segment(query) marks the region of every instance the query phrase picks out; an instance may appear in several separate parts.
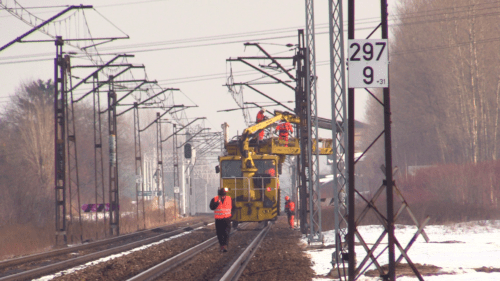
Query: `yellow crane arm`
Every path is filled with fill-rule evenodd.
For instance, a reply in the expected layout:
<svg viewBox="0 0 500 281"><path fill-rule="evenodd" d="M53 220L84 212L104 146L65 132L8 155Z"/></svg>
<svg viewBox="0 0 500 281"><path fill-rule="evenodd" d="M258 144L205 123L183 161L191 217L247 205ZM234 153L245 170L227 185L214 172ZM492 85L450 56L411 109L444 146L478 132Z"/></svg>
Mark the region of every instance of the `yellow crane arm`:
<svg viewBox="0 0 500 281"><path fill-rule="evenodd" d="M278 121L284 121L297 124L300 124L300 118L296 116L286 112L275 111L275 116L263 121L256 124L244 130L240 140L240 149L242 157L242 170L244 174L248 176L252 175L256 170L253 160L249 152L249 143L252 136L257 132L270 126Z"/></svg>
<svg viewBox="0 0 500 281"><path fill-rule="evenodd" d="M241 145L242 143L241 149L242 154L246 158L248 154L250 138L258 131L266 128L278 121L284 121L297 124L300 124L300 118L296 116L286 112L275 111L275 116L263 121L256 124L244 130L241 139Z"/></svg>
<svg viewBox="0 0 500 281"><path fill-rule="evenodd" d="M254 133L258 131L266 128L278 121L284 121L297 124L300 124L300 118L296 116L286 112L275 111L275 116L258 123L244 130L243 135L250 136L254 134Z"/></svg>

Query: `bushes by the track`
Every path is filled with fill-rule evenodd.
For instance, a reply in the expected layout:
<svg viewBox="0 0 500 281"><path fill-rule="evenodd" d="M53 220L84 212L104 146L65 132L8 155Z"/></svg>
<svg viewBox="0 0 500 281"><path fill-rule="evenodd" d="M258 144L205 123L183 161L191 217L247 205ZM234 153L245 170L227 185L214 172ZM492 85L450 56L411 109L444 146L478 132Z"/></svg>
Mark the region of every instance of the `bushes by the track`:
<svg viewBox="0 0 500 281"><path fill-rule="evenodd" d="M500 161L491 161L475 164L451 165L439 165L421 169L413 175L400 174L395 177L395 182L416 218L420 223L428 215L431 219L429 224L444 224L448 223L481 220L500 219ZM334 229L334 206L322 207L322 230L329 230ZM375 213L372 207L357 225L381 224ZM385 189L375 202L375 206L381 214L386 215L386 202ZM404 210L394 223L399 224L413 225L414 223L408 212ZM357 219L367 205L364 201L357 199L355 205L355 213ZM402 203L399 197L394 192L394 213L398 211ZM377 189L372 189L370 194L366 195L367 200L371 200Z"/></svg>
<svg viewBox="0 0 500 281"><path fill-rule="evenodd" d="M492 219L500 219L500 208L498 200L500 193L500 161L489 161L480 163L459 165L455 164L434 166L418 170L414 175L408 175L397 179L397 184L411 208L421 218L429 214L432 218L431 222L438 223Z"/></svg>

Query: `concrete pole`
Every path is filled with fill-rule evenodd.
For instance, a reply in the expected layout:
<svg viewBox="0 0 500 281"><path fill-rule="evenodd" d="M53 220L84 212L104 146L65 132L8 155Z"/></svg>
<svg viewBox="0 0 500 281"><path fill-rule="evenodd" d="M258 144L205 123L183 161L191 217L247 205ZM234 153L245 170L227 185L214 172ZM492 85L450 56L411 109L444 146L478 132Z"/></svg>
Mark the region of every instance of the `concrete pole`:
<svg viewBox="0 0 500 281"><path fill-rule="evenodd" d="M187 162L186 175L186 182L187 184L186 189L187 193L186 197L187 203L187 213L190 215L192 215L192 196L191 169L191 160L188 160Z"/></svg>
<svg viewBox="0 0 500 281"><path fill-rule="evenodd" d="M192 216L196 213L195 211L195 207L196 197L193 191L193 186L192 169L188 169L189 177L189 185L190 195L189 199L190 205L189 203L190 209L190 213ZM194 168L194 167L195 166L191 167ZM191 164L191 161L190 162Z"/></svg>
<svg viewBox="0 0 500 281"><path fill-rule="evenodd" d="M186 185L185 168L185 164L184 159L182 159L181 168L181 190L180 199L181 209L181 213L184 217L186 214Z"/></svg>
<svg viewBox="0 0 500 281"><path fill-rule="evenodd" d="M208 187L208 176L206 176L205 191L205 212L208 213L208 195L207 191Z"/></svg>

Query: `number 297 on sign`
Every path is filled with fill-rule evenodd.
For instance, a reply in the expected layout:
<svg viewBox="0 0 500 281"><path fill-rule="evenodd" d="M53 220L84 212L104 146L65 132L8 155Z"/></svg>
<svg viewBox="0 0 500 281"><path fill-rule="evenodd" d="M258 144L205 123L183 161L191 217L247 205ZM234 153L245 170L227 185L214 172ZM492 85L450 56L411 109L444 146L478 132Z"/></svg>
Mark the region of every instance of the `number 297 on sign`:
<svg viewBox="0 0 500 281"><path fill-rule="evenodd" d="M348 48L349 46L348 56L349 60L348 67L349 88L384 88L389 86L388 79L388 39L353 39L348 41Z"/></svg>

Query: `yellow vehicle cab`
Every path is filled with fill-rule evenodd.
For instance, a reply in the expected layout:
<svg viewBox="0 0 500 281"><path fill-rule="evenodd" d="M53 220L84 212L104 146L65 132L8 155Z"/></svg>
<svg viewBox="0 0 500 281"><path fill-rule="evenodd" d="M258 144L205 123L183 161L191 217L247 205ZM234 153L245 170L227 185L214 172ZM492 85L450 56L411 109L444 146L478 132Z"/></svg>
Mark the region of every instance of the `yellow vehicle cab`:
<svg viewBox="0 0 500 281"><path fill-rule="evenodd" d="M225 154L219 157L219 164L216 168L216 172L220 174L220 185L229 189L227 194L234 199L235 210L232 216L233 226L241 222L267 222L271 220L276 220L279 214L280 198L280 188L279 177L283 163L288 155L300 155L300 142L294 137L284 140L271 136L261 140L257 137L261 131L276 126L276 122L288 122L300 126L300 119L291 113L275 111L274 116L256 124L244 130L242 135L231 141L227 142L227 124L223 124ZM332 139L321 139L313 142L313 150L319 149L318 153L324 155L332 153Z"/></svg>
<svg viewBox="0 0 500 281"><path fill-rule="evenodd" d="M279 157L275 155L255 155L253 161L257 170L252 177L245 177L242 170L242 165L241 156L224 156L220 157L220 166L221 186L227 187L229 190L227 194L234 198L235 210L232 216L232 221L239 222L257 222L262 221L275 220L279 214L279 201L280 195L279 191L278 166L278 161Z"/></svg>

